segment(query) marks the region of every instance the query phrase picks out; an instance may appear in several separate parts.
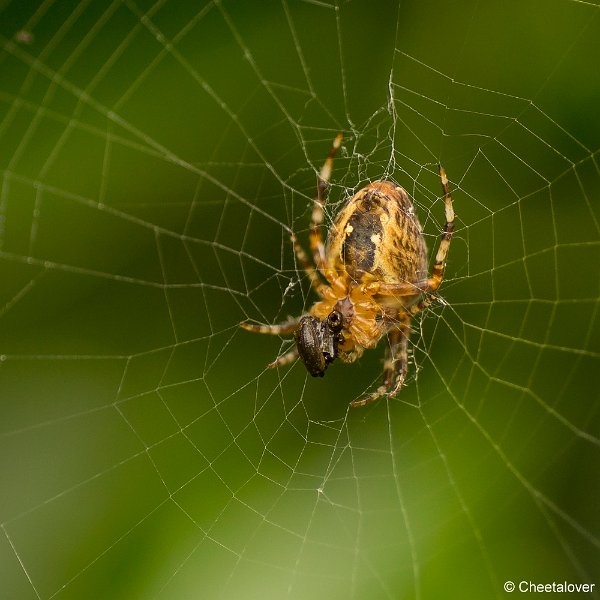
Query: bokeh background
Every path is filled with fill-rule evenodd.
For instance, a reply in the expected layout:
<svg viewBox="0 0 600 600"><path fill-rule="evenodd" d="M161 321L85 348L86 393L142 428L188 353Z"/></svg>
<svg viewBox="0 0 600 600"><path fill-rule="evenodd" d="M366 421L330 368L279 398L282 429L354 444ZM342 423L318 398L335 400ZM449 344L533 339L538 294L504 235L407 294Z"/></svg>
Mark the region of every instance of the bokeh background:
<svg viewBox="0 0 600 600"><path fill-rule="evenodd" d="M600 7L593 2L456 2L146 1L2 1L0 5L0 574L3 599L355 598L502 598L504 581L574 582L600 584L600 406L597 379L600 354L599 77ZM290 249L290 230L306 242L316 174L338 130L346 135L333 172L327 222L350 194L373 178L392 177L411 193L432 249L444 222L437 166L441 160L449 174L458 218L440 301L413 324L411 379L399 398L349 410L347 405L377 384L381 368L382 347L352 366L334 364L323 380L313 381L299 365L273 372L264 366L290 344L282 339L239 331L239 321L275 322L308 309L314 299Z"/></svg>

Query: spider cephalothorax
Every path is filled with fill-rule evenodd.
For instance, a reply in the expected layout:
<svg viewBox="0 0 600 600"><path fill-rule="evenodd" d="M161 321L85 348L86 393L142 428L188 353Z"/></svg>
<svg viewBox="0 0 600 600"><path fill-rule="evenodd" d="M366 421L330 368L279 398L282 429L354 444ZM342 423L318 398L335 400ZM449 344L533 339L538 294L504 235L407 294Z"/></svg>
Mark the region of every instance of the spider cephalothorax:
<svg viewBox="0 0 600 600"><path fill-rule="evenodd" d="M366 398L353 402L352 406L363 406L385 394L395 396L402 387L407 372L410 319L429 304L432 293L437 290L443 279L445 263L454 227L454 213L445 170L438 166L444 197L446 222L431 275L427 271L428 254L422 229L409 196L403 188L386 179L372 182L357 192L339 212L329 232L326 247L323 242L320 229L325 201L325 193L331 172L334 156L342 141L342 134L338 134L319 175L310 231L310 243L314 262L313 266L294 234L292 240L297 258L320 298L305 316L277 325L240 324L243 328L254 332L274 334L294 334L297 347L268 365L272 367L281 366L300 358L312 376L323 376L328 365L338 357L344 362L352 362L361 356L365 349L374 348L384 335L388 339L382 384Z"/></svg>

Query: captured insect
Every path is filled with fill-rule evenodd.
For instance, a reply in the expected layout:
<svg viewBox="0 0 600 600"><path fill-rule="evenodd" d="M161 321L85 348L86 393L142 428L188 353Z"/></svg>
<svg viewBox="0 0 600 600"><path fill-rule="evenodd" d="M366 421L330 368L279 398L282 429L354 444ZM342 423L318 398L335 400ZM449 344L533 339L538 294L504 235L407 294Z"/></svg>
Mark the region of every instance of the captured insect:
<svg viewBox="0 0 600 600"><path fill-rule="evenodd" d="M332 170L334 157L344 138L340 132L336 138L319 174L310 227L310 244L314 265L294 234L291 238L297 259L309 278L313 288L320 298L306 315L276 325L260 325L244 322L239 326L251 332L279 335L294 334L296 346L267 366L272 368L289 364L299 357L312 377L323 376L328 366L336 359L349 363L356 361L366 349L374 348L382 337L387 336L382 383L376 390L360 400L352 402L350 406L364 406L385 395L395 397L404 385L408 364L408 347L411 318L431 304L434 293L443 281L445 265L454 229L454 210L447 176L441 164L439 170L445 207L445 224L431 273L428 276L428 255L423 231L408 193L401 187L388 180L374 181L361 189L342 207L331 228L325 246L321 233L327 189Z"/></svg>

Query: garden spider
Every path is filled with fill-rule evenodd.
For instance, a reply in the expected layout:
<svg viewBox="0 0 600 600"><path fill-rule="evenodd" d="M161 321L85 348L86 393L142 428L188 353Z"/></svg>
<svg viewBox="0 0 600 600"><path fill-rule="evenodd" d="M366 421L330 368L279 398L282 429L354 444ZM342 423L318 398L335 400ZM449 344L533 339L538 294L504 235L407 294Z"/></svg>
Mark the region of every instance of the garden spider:
<svg viewBox="0 0 600 600"><path fill-rule="evenodd" d="M440 164L439 173L444 197L446 221L431 275L427 271L428 256L423 232L409 196L403 188L387 180L372 182L357 192L339 212L329 232L327 246L323 242L320 227L323 221L326 193L335 155L344 137L340 132L336 138L318 176L317 195L314 201L310 229L310 244L314 265L310 261L295 235L291 237L296 256L320 299L312 307L307 315L274 325L260 325L244 322L239 325L248 331L276 335L294 334L296 344L295 348L268 364L271 368L283 366L300 357L311 376L323 376L328 365L338 357L344 362L352 363L361 356L365 349L374 348L385 334L388 339L383 370L383 382L377 389L362 399L352 402L351 406L364 406L386 394L395 397L403 385L407 372L410 319L429 305L444 276L445 261L448 253L454 228L454 211L446 173Z"/></svg>

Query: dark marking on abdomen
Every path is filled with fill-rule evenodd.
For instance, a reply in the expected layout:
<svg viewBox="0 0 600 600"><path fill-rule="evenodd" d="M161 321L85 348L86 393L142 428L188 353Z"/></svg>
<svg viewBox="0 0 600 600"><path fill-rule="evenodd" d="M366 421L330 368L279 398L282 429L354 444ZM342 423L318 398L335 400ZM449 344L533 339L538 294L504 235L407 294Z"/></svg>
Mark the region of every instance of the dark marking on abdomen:
<svg viewBox="0 0 600 600"><path fill-rule="evenodd" d="M349 274L353 277L358 278L364 273L371 272L374 264L376 251L378 246L373 240L373 236L379 236L380 240L383 230L379 214L371 212L357 212L351 216L346 225L345 238L342 247L342 259Z"/></svg>

